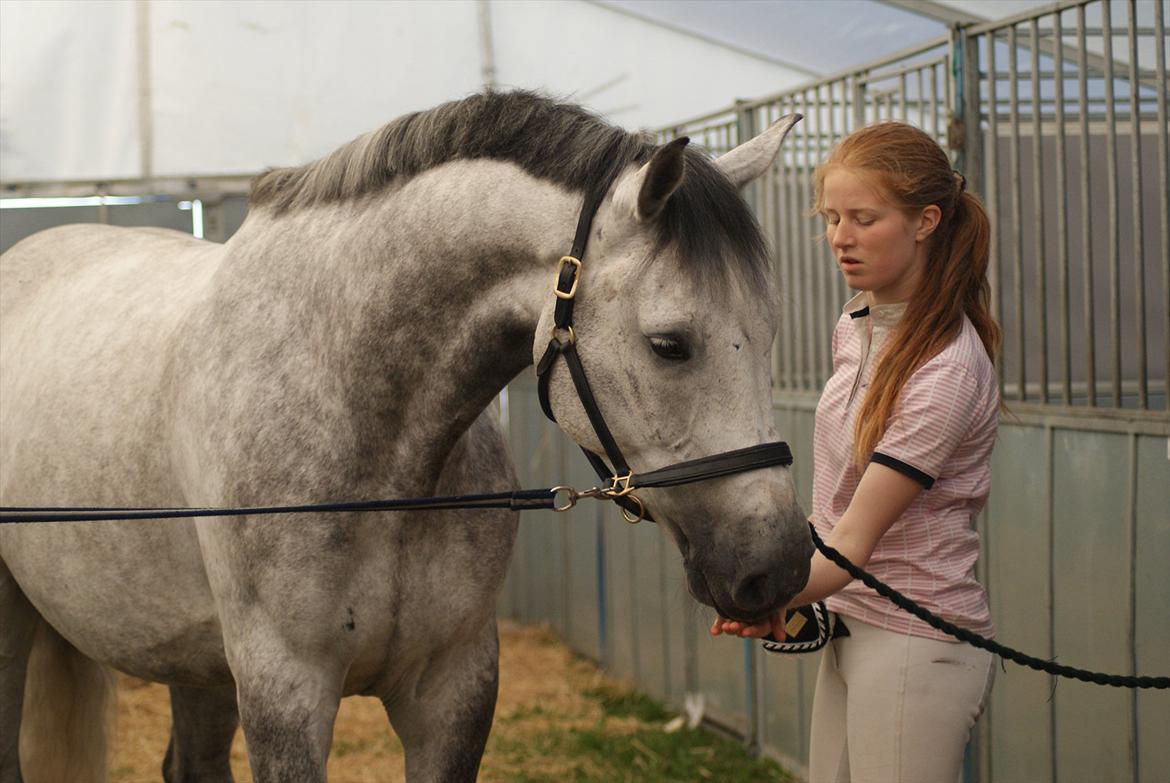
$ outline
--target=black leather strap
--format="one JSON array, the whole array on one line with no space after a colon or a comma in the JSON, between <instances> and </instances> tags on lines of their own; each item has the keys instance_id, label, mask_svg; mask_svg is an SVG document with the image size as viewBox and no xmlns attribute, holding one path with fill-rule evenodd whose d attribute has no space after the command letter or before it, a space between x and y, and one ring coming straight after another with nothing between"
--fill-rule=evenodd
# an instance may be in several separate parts
<instances>
[{"instance_id":1,"label":"black leather strap","mask_svg":"<svg viewBox=\"0 0 1170 783\"><path fill-rule=\"evenodd\" d=\"M616 475L627 475L631 470L607 425L589 385L585 371L576 350L575 336L571 330L575 297L564 298L558 295L554 312L554 330L548 345L537 366L539 400L542 410L549 419L555 422L548 391L551 370L558 356L564 356L575 388L591 423L606 454L613 464L616 473L601 474L593 454L585 453L604 480ZM604 194L601 189L585 196L569 256L579 262L584 254L593 218ZM555 288L559 293L567 295L578 285L579 265L562 261Z\"/></svg>"},{"instance_id":2,"label":"black leather strap","mask_svg":"<svg viewBox=\"0 0 1170 783\"><path fill-rule=\"evenodd\" d=\"M630 468L607 425L590 387L574 343L565 347L562 352L580 399L597 436L614 469L613 475L622 476L630 474Z\"/></svg>"},{"instance_id":3,"label":"black leather strap","mask_svg":"<svg viewBox=\"0 0 1170 783\"><path fill-rule=\"evenodd\" d=\"M634 474L629 485L636 487L666 487L706 480L727 475L774 466L787 466L793 464L793 457L787 442L771 442L682 462L649 472Z\"/></svg>"},{"instance_id":4,"label":"black leather strap","mask_svg":"<svg viewBox=\"0 0 1170 783\"><path fill-rule=\"evenodd\" d=\"M154 519L238 516L338 512L407 511L502 508L517 511L554 508L556 494L552 488L486 494L281 506L217 508L129 508L105 507L0 507L0 524L47 522L119 521Z\"/></svg>"}]
</instances>

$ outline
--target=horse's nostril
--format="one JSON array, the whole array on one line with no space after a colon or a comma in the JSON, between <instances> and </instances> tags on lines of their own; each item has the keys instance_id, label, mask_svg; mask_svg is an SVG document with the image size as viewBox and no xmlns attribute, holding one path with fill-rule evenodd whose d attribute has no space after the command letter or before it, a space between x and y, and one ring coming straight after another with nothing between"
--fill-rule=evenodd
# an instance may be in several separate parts
<instances>
[{"instance_id":1,"label":"horse's nostril","mask_svg":"<svg viewBox=\"0 0 1170 783\"><path fill-rule=\"evenodd\" d=\"M775 599L771 575L768 571L763 571L756 574L750 575L742 580L733 592L733 599L737 607L743 611L754 612L768 607Z\"/></svg>"}]
</instances>

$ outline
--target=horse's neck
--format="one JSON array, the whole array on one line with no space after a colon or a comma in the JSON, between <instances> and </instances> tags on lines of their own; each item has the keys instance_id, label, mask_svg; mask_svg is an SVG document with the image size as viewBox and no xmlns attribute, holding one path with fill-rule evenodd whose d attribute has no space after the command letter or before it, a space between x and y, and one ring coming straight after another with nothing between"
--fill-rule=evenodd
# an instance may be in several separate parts
<instances>
[{"instance_id":1,"label":"horse's neck","mask_svg":"<svg viewBox=\"0 0 1170 783\"><path fill-rule=\"evenodd\" d=\"M242 230L240 246L232 250L250 262L241 264L251 281L268 280L263 285L305 285L304 294L291 298L319 371L321 395L346 408L366 442L355 447L363 459L381 462L407 484L422 488L433 479L459 436L511 378L531 363L535 325L551 291L556 259L569 250L581 199L553 185L533 179L509 164L464 160L423 173L391 193L357 202L313 209L270 218L259 215L256 230Z\"/></svg>"}]
</instances>

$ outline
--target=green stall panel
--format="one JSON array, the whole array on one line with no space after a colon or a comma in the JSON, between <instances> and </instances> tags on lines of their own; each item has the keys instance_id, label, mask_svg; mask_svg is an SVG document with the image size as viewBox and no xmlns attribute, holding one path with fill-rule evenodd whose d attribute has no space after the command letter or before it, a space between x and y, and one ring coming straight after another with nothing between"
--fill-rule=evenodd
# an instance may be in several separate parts
<instances>
[{"instance_id":1,"label":"green stall panel","mask_svg":"<svg viewBox=\"0 0 1170 783\"><path fill-rule=\"evenodd\" d=\"M631 682L636 681L637 667L637 624L642 620L636 615L635 578L636 555L634 549L632 526L625 522L615 506L603 511L603 524L605 571L605 613L606 653L603 659L611 672Z\"/></svg>"},{"instance_id":2,"label":"green stall panel","mask_svg":"<svg viewBox=\"0 0 1170 783\"><path fill-rule=\"evenodd\" d=\"M1131 525L1129 514L1132 470L1129 435L1058 430L1053 433L1053 612L1054 650L1057 661L1082 668L1113 673L1127 673L1132 665L1128 611L1131 579ZM1123 690L1062 680L1054 694L1055 778L1063 783L1088 783L1129 780L1133 778L1131 716L1133 694Z\"/></svg>"},{"instance_id":3,"label":"green stall panel","mask_svg":"<svg viewBox=\"0 0 1170 783\"><path fill-rule=\"evenodd\" d=\"M748 724L746 713L747 706L746 691L747 685L745 641L738 638L723 636L712 638L707 631L714 617L713 610L700 606L696 631L696 663L699 688L705 699L706 714L720 724L743 734L747 734Z\"/></svg>"},{"instance_id":4,"label":"green stall panel","mask_svg":"<svg viewBox=\"0 0 1170 783\"><path fill-rule=\"evenodd\" d=\"M634 624L637 636L636 655L637 682L642 690L658 699L665 699L669 691L668 660L669 652L666 648L666 626L673 618L668 617L664 593L664 553L663 548L665 531L660 531L656 523L642 522L631 528L634 563L633 581L637 620Z\"/></svg>"},{"instance_id":5,"label":"green stall panel","mask_svg":"<svg viewBox=\"0 0 1170 783\"><path fill-rule=\"evenodd\" d=\"M1137 467L1135 572L1135 661L1137 673L1152 676L1170 676L1170 443L1165 436L1136 436ZM1170 781L1170 696L1170 692L1143 690L1136 693L1137 749L1137 781Z\"/></svg>"},{"instance_id":6,"label":"green stall panel","mask_svg":"<svg viewBox=\"0 0 1170 783\"><path fill-rule=\"evenodd\" d=\"M599 549L601 540L601 519L605 509L602 504L586 501L562 516L567 517L566 538L566 557L567 597L565 638L574 649L595 660L602 660L600 573ZM578 489L594 486L596 476L578 449L568 448L568 470L561 480Z\"/></svg>"},{"instance_id":7,"label":"green stall panel","mask_svg":"<svg viewBox=\"0 0 1170 783\"><path fill-rule=\"evenodd\" d=\"M668 693L669 702L681 707L690 688L688 681L688 669L694 669L696 636L693 632L693 625L701 625L701 610L688 591L681 555L674 543L663 529L663 566L662 571L665 619L664 635L665 645L665 659L663 663L667 673Z\"/></svg>"},{"instance_id":8,"label":"green stall panel","mask_svg":"<svg viewBox=\"0 0 1170 783\"><path fill-rule=\"evenodd\" d=\"M993 455L993 477L983 544L988 557L984 567L991 611L999 642L1041 658L1047 658L1051 649L1050 536L1048 505L1048 435L1043 427L1007 426L1002 421ZM992 750L990 757L992 781L1052 781L1050 754L1052 739L1050 696L1052 688L1051 676L1009 663L998 671L987 714Z\"/></svg>"},{"instance_id":9,"label":"green stall panel","mask_svg":"<svg viewBox=\"0 0 1170 783\"><path fill-rule=\"evenodd\" d=\"M820 659L820 653L797 655L778 655L761 652L761 662L758 668L761 678L761 733L762 745L769 753L801 767L807 767L808 749L808 716L811 706L805 702L808 697L803 681L811 676L815 678L816 667Z\"/></svg>"}]
</instances>

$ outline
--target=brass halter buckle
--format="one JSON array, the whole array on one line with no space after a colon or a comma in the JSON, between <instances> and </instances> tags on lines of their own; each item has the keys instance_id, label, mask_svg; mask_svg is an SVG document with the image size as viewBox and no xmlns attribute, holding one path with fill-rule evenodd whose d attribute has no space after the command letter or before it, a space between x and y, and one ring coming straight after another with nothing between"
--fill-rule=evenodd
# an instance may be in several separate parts
<instances>
[{"instance_id":1,"label":"brass halter buckle","mask_svg":"<svg viewBox=\"0 0 1170 783\"><path fill-rule=\"evenodd\" d=\"M611 483L610 486L605 488L605 493L607 497L612 499L629 495L635 488L631 484L633 473L631 472L623 476L619 476L615 475L610 478Z\"/></svg>"},{"instance_id":2,"label":"brass halter buckle","mask_svg":"<svg viewBox=\"0 0 1170 783\"><path fill-rule=\"evenodd\" d=\"M560 258L556 272L556 276L553 290L556 297L565 300L572 300L576 294L581 275L581 261L575 257L566 255ZM559 289L560 276L566 264L573 265L575 269L572 286L568 292L564 292Z\"/></svg>"},{"instance_id":3,"label":"brass halter buckle","mask_svg":"<svg viewBox=\"0 0 1170 783\"><path fill-rule=\"evenodd\" d=\"M610 478L611 484L602 491L605 497L612 500L625 497L637 505L637 513L633 513L624 506L619 505L623 517L628 524L636 524L645 518L645 507L642 501L632 493L636 487L632 485L633 473L631 472L623 476L615 475Z\"/></svg>"}]
</instances>

